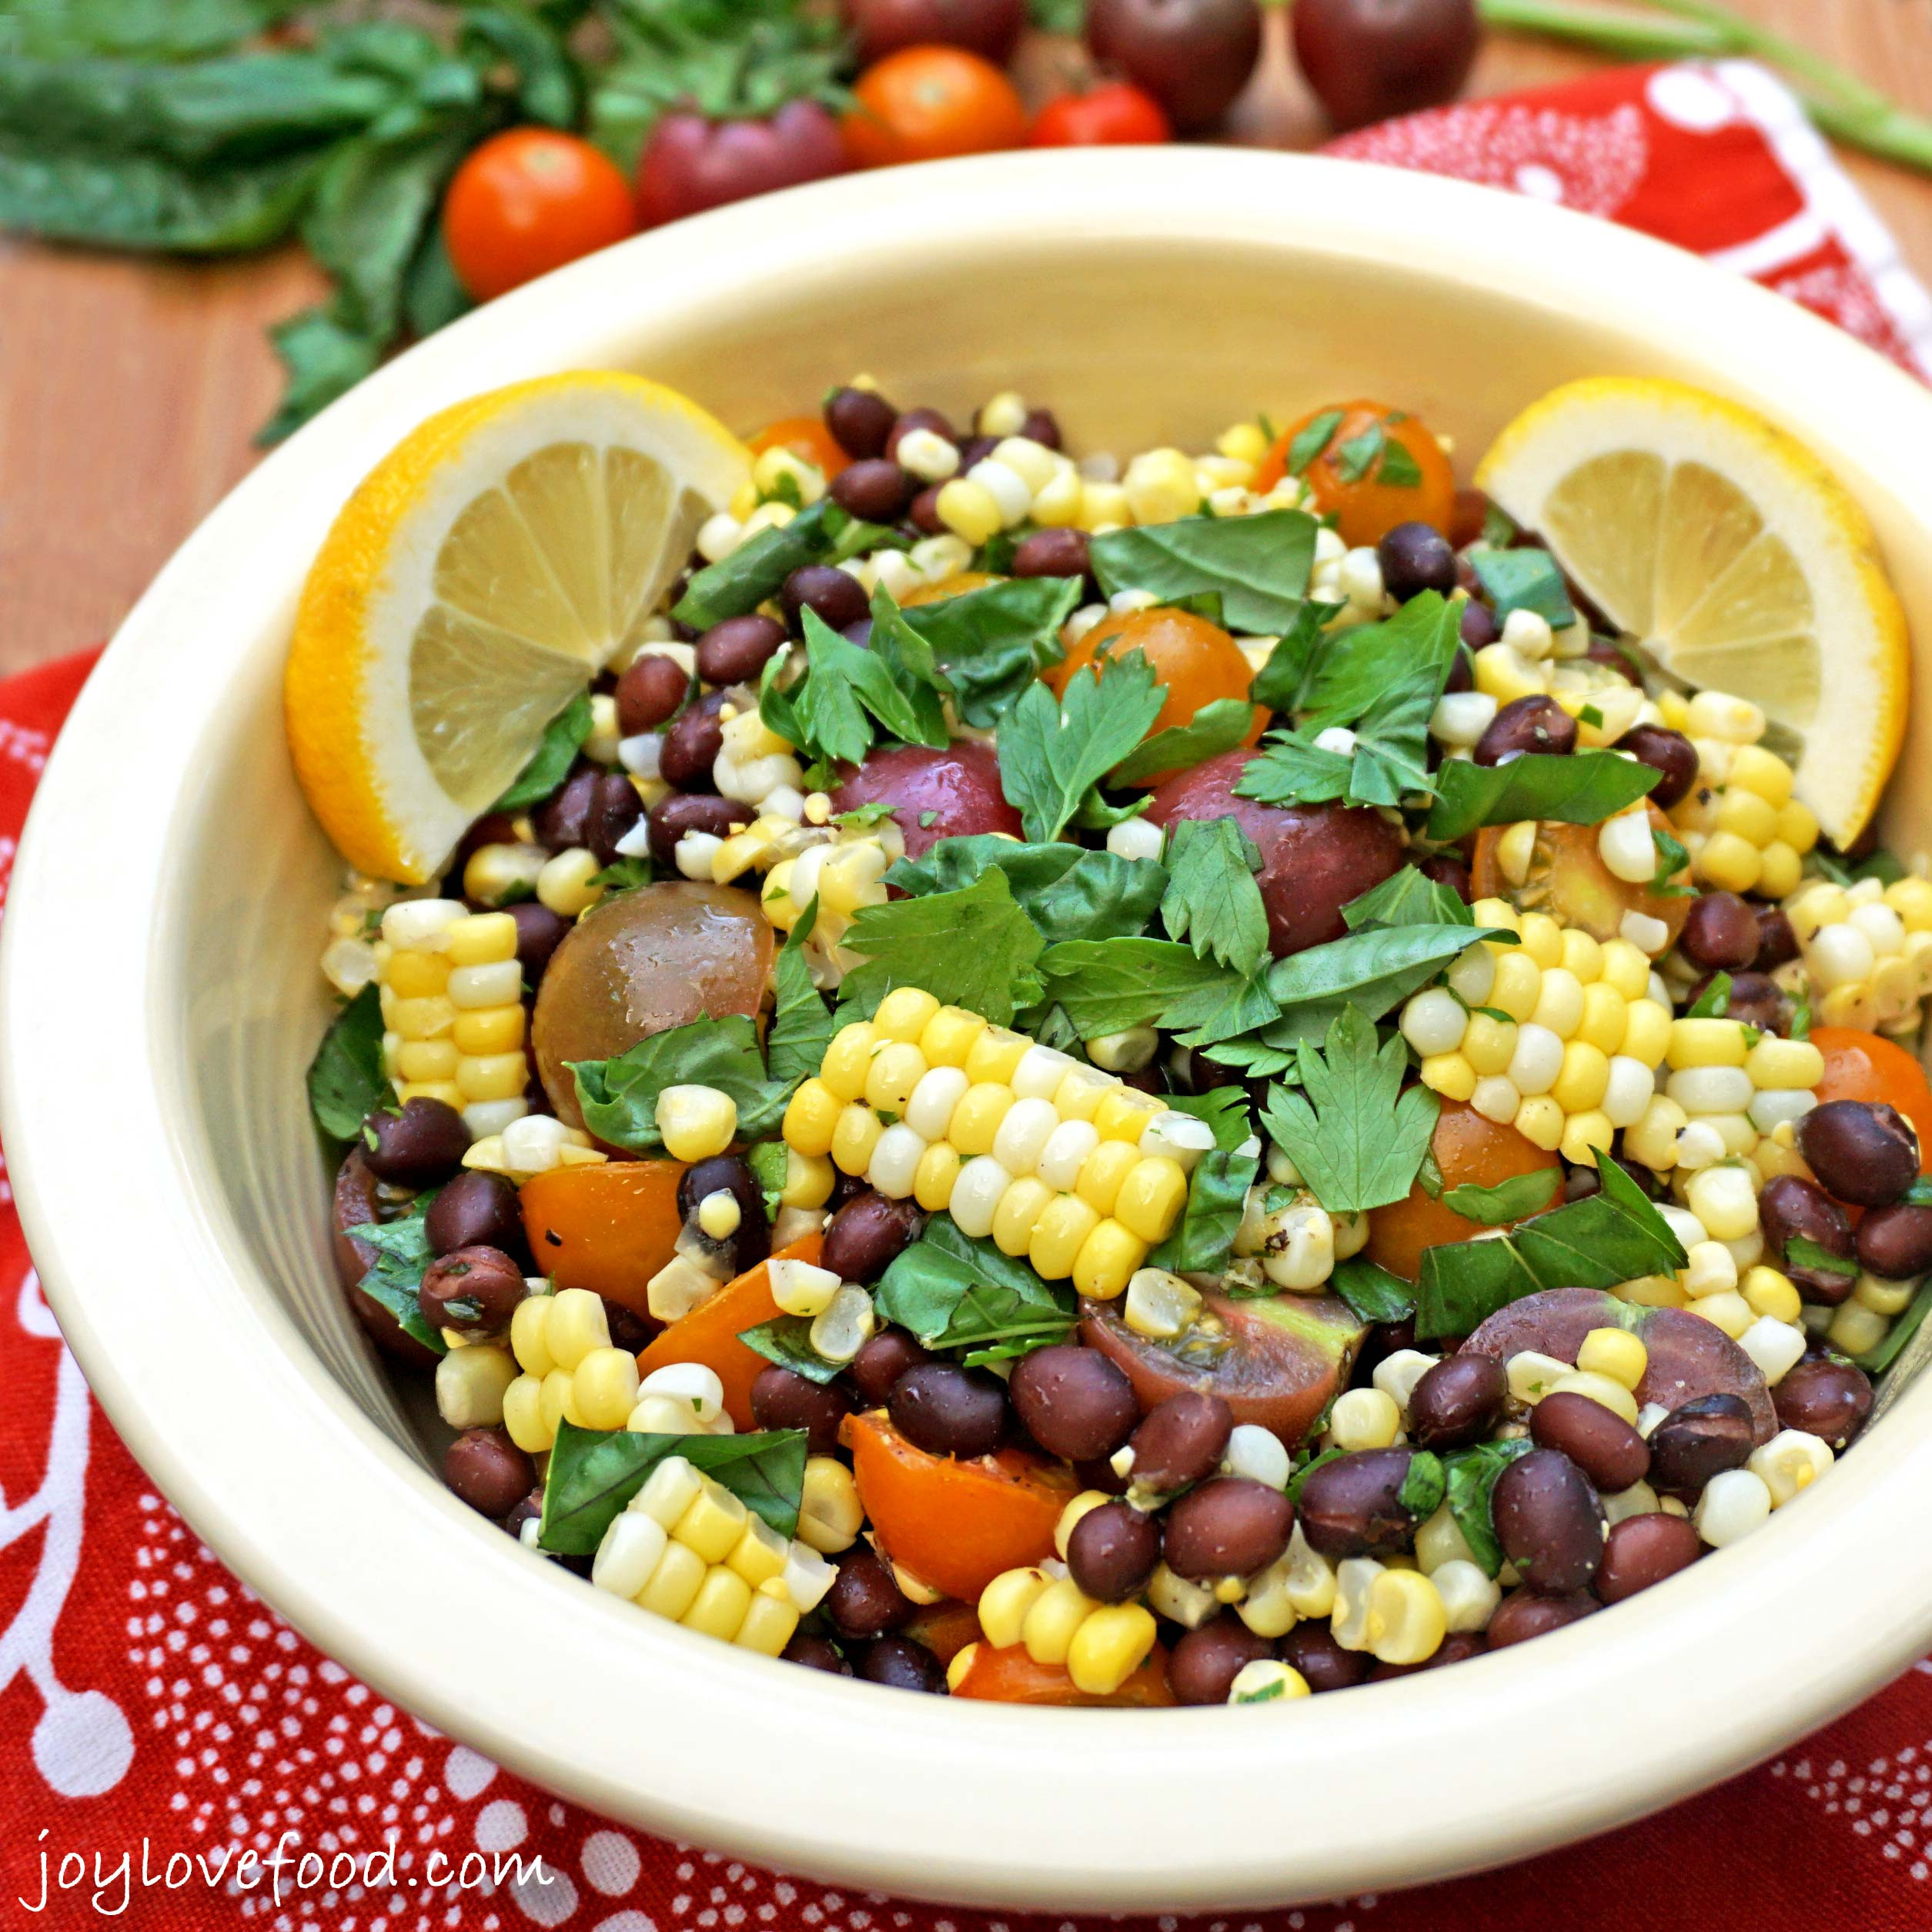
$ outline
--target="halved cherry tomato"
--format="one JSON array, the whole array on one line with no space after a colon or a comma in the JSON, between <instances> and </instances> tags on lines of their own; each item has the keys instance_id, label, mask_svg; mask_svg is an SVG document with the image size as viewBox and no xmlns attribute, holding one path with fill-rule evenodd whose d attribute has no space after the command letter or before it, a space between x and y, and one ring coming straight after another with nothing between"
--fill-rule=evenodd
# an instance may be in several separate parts
<instances>
[{"instance_id":1,"label":"halved cherry tomato","mask_svg":"<svg viewBox=\"0 0 1932 1932\"><path fill-rule=\"evenodd\" d=\"M1028 141L1034 146L1162 144L1172 139L1172 127L1164 109L1151 95L1125 81L1104 82L1082 92L1065 94L1047 102L1036 117Z\"/></svg>"},{"instance_id":2,"label":"halved cherry tomato","mask_svg":"<svg viewBox=\"0 0 1932 1932\"><path fill-rule=\"evenodd\" d=\"M553 1278L559 1288L585 1288L620 1303L640 1315L648 1315L647 1288L650 1279L670 1260L682 1224L675 1197L684 1165L671 1161L622 1161L598 1165L555 1168L526 1182L519 1197L526 1236L540 1272Z\"/></svg>"},{"instance_id":3,"label":"halved cherry tomato","mask_svg":"<svg viewBox=\"0 0 1932 1932\"><path fill-rule=\"evenodd\" d=\"M1302 470L1319 511L1336 516L1338 532L1349 547L1374 544L1400 523L1420 520L1446 533L1454 521L1456 488L1449 460L1420 419L1375 401L1359 399L1312 412L1282 434L1263 460L1252 486L1265 493L1286 473L1289 453L1301 433L1332 413L1338 417L1320 450ZM1390 450L1399 450L1409 460L1402 468L1419 473L1416 481L1388 480Z\"/></svg>"},{"instance_id":4,"label":"halved cherry tomato","mask_svg":"<svg viewBox=\"0 0 1932 1932\"><path fill-rule=\"evenodd\" d=\"M1038 1664L1018 1643L1000 1650L981 1641L960 1683L951 1690L954 1696L1022 1704L1110 1707L1172 1706L1177 1702L1168 1683L1165 1651L1158 1643L1145 1661L1115 1692L1101 1696L1079 1691L1065 1666Z\"/></svg>"},{"instance_id":5,"label":"halved cherry tomato","mask_svg":"<svg viewBox=\"0 0 1932 1932\"><path fill-rule=\"evenodd\" d=\"M637 1357L640 1377L670 1363L699 1362L716 1372L724 1387L724 1406L740 1431L757 1427L750 1400L751 1384L769 1362L737 1339L743 1332L778 1318L781 1312L771 1296L767 1263L762 1263L726 1285L690 1312L665 1329ZM822 1237L814 1233L780 1250L772 1258L818 1262Z\"/></svg>"},{"instance_id":6,"label":"halved cherry tomato","mask_svg":"<svg viewBox=\"0 0 1932 1932\"><path fill-rule=\"evenodd\" d=\"M524 127L502 132L478 146L460 166L444 198L442 220L444 242L459 279L473 298L485 301L636 232L638 221L630 185L621 169L594 145L575 136L543 128Z\"/></svg>"},{"instance_id":7,"label":"halved cherry tomato","mask_svg":"<svg viewBox=\"0 0 1932 1932\"><path fill-rule=\"evenodd\" d=\"M980 1639L981 1632L975 1607L970 1604L946 1599L935 1604L918 1609L903 1633L932 1652L943 1664L949 1664L958 1652Z\"/></svg>"},{"instance_id":8,"label":"halved cherry tomato","mask_svg":"<svg viewBox=\"0 0 1932 1932\"><path fill-rule=\"evenodd\" d=\"M1625 914L1633 911L1662 921L1674 944L1692 902L1690 897L1668 895L1619 880L1606 867L1600 855L1598 827L1543 821L1539 828L1526 877L1520 885L1512 883L1501 869L1498 848L1509 827L1487 826L1478 833L1472 864L1472 888L1476 898L1501 897L1523 912L1543 911L1604 943L1619 935ZM1670 833L1670 824L1654 806L1647 807L1653 831ZM1689 874L1681 871L1665 883L1683 884Z\"/></svg>"},{"instance_id":9,"label":"halved cherry tomato","mask_svg":"<svg viewBox=\"0 0 1932 1932\"><path fill-rule=\"evenodd\" d=\"M1561 1205L1560 1162L1557 1154L1536 1148L1511 1124L1492 1121L1464 1103L1446 1101L1441 1105L1430 1146L1446 1191L1464 1185L1492 1188L1519 1175L1553 1171L1559 1177L1546 1205ZM1409 1281L1416 1279L1424 1248L1473 1239L1483 1232L1482 1225L1455 1212L1426 1192L1418 1181L1402 1201L1370 1212L1367 1258Z\"/></svg>"},{"instance_id":10,"label":"halved cherry tomato","mask_svg":"<svg viewBox=\"0 0 1932 1932\"><path fill-rule=\"evenodd\" d=\"M1822 1026L1813 1028L1810 1038L1825 1057L1825 1072L1816 1092L1819 1102L1847 1099L1890 1105L1910 1121L1920 1141L1921 1172L1932 1173L1932 1085L1918 1061L1904 1048L1875 1033L1849 1028Z\"/></svg>"},{"instance_id":11,"label":"halved cherry tomato","mask_svg":"<svg viewBox=\"0 0 1932 1932\"><path fill-rule=\"evenodd\" d=\"M859 1497L884 1551L911 1573L945 1595L974 1603L994 1576L1008 1569L1037 1563L1053 1553L1053 1533L1064 1506L1080 1486L1070 1470L1018 1449L1005 1449L985 1458L956 1459L928 1454L899 1434L882 1410L848 1415L841 1426L841 1441L851 1450Z\"/></svg>"},{"instance_id":12,"label":"halved cherry tomato","mask_svg":"<svg viewBox=\"0 0 1932 1932\"><path fill-rule=\"evenodd\" d=\"M837 476L851 460L817 416L801 416L777 420L749 439L747 446L754 457L776 447L786 448L802 461L816 466L829 479Z\"/></svg>"},{"instance_id":13,"label":"halved cherry tomato","mask_svg":"<svg viewBox=\"0 0 1932 1932\"><path fill-rule=\"evenodd\" d=\"M1069 648L1065 658L1042 674L1057 696L1063 696L1075 674L1087 669L1098 675L1098 657L1125 656L1136 649L1142 653L1165 693L1164 702L1146 736L1189 724L1205 706L1222 699L1246 700L1255 672L1228 633L1204 618L1181 609L1157 607L1105 619ZM1258 744L1266 723L1266 711L1257 706L1242 744ZM1167 770L1135 781L1150 789L1175 774Z\"/></svg>"},{"instance_id":14,"label":"halved cherry tomato","mask_svg":"<svg viewBox=\"0 0 1932 1932\"><path fill-rule=\"evenodd\" d=\"M859 77L854 90L857 105L844 118L843 131L848 154L856 166L874 167L1011 149L1024 145L1028 133L1026 111L1011 82L1001 69L980 56L953 46L930 45L904 48L876 63Z\"/></svg>"},{"instance_id":15,"label":"halved cherry tomato","mask_svg":"<svg viewBox=\"0 0 1932 1932\"><path fill-rule=\"evenodd\" d=\"M936 603L969 593L1005 580L998 575L971 570L960 572L937 582L916 585L900 600L902 607Z\"/></svg>"}]
</instances>

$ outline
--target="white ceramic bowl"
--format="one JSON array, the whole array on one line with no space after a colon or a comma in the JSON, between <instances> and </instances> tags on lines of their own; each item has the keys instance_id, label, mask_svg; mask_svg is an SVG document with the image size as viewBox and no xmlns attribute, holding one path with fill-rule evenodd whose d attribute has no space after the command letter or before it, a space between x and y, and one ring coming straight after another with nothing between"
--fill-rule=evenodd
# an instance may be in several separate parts
<instances>
[{"instance_id":1,"label":"white ceramic bowl","mask_svg":"<svg viewBox=\"0 0 1932 1932\"><path fill-rule=\"evenodd\" d=\"M294 787L279 725L282 662L298 588L323 533L351 486L404 430L456 398L542 370L616 365L665 378L747 430L864 369L897 397L961 409L1007 386L1052 405L1081 447L1202 440L1235 418L1366 392L1416 409L1472 458L1502 420L1551 384L1589 373L1663 372L1730 393L1785 424L1839 469L1874 516L1924 653L1932 647L1932 396L1800 309L1653 242L1522 199L1344 162L1186 149L1031 153L845 179L729 209L623 246L489 307L376 376L264 464L186 543L125 625L52 756L11 888L0 1037L8 1154L28 1235L65 1335L132 1452L216 1551L314 1641L407 1708L553 1789L625 1820L836 1880L988 1904L1165 1909L1303 1900L1472 1869L1613 1825L1736 1770L1850 1705L1932 1640L1932 1382L1917 1389L1827 1481L1748 1540L1613 1614L1505 1653L1352 1696L1266 1711L1051 1712L917 1698L751 1658L593 1593L517 1547L450 1497L342 1304L326 1245L324 1165L306 1118L301 1076L328 1009L314 960L339 869ZM1932 779L1922 706L1890 809L1894 840L1914 855L1932 843Z\"/></svg>"}]
</instances>

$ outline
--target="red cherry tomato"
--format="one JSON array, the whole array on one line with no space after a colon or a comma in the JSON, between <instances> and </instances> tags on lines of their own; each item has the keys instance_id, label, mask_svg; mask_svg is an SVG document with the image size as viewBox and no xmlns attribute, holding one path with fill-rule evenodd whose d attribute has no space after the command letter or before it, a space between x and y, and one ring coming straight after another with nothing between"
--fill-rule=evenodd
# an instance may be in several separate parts
<instances>
[{"instance_id":1,"label":"red cherry tomato","mask_svg":"<svg viewBox=\"0 0 1932 1932\"><path fill-rule=\"evenodd\" d=\"M1320 448L1301 468L1319 513L1335 516L1339 534L1350 547L1375 544L1390 530L1405 521L1422 521L1446 533L1452 527L1456 507L1454 477L1448 459L1420 419L1374 401L1355 400L1314 411L1285 432L1264 460L1253 486L1264 493L1282 478L1297 439L1325 418L1335 419Z\"/></svg>"},{"instance_id":2,"label":"red cherry tomato","mask_svg":"<svg viewBox=\"0 0 1932 1932\"><path fill-rule=\"evenodd\" d=\"M854 89L857 105L844 119L846 146L854 165L873 167L1011 149L1024 145L1028 131L1025 110L1010 79L990 62L958 48L937 45L905 48L881 61L861 76Z\"/></svg>"},{"instance_id":3,"label":"red cherry tomato","mask_svg":"<svg viewBox=\"0 0 1932 1932\"><path fill-rule=\"evenodd\" d=\"M460 167L445 196L442 218L444 242L460 280L473 298L485 301L632 234L638 226L631 192L621 170L596 147L574 136L543 129L521 127L500 134L479 146Z\"/></svg>"},{"instance_id":4,"label":"red cherry tomato","mask_svg":"<svg viewBox=\"0 0 1932 1932\"><path fill-rule=\"evenodd\" d=\"M1103 83L1083 92L1066 94L1048 102L1036 118L1029 139L1034 146L1108 145L1158 145L1172 139L1172 129L1165 112L1152 95L1126 82Z\"/></svg>"}]
</instances>

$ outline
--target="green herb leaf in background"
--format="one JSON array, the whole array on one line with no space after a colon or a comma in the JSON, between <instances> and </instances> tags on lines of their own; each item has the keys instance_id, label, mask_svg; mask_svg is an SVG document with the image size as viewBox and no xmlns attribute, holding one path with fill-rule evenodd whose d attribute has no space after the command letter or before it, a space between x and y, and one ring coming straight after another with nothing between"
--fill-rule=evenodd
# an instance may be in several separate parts
<instances>
[{"instance_id":1,"label":"green herb leaf in background","mask_svg":"<svg viewBox=\"0 0 1932 1932\"><path fill-rule=\"evenodd\" d=\"M1827 1273L1847 1279L1855 1279L1860 1272L1856 1260L1831 1253L1810 1237L1792 1235L1785 1241L1783 1258L1788 1267Z\"/></svg>"},{"instance_id":2,"label":"green herb leaf in background","mask_svg":"<svg viewBox=\"0 0 1932 1932\"><path fill-rule=\"evenodd\" d=\"M1278 640L1250 687L1252 701L1278 712L1286 713L1300 708L1305 683L1323 641L1325 626L1346 607L1310 600L1301 603L1293 623Z\"/></svg>"},{"instance_id":3,"label":"green herb leaf in background","mask_svg":"<svg viewBox=\"0 0 1932 1932\"><path fill-rule=\"evenodd\" d=\"M1416 866L1410 864L1342 908L1342 919L1352 932L1370 927L1436 926L1474 924L1469 906L1452 887L1430 879Z\"/></svg>"},{"instance_id":4,"label":"green herb leaf in background","mask_svg":"<svg viewBox=\"0 0 1932 1932\"><path fill-rule=\"evenodd\" d=\"M593 714L588 692L579 694L546 727L537 749L521 772L492 809L500 812L512 812L545 799L563 782L591 729Z\"/></svg>"},{"instance_id":5,"label":"green herb leaf in background","mask_svg":"<svg viewBox=\"0 0 1932 1932\"><path fill-rule=\"evenodd\" d=\"M1430 1451L1419 1450L1412 1453L1409 1468L1398 1496L1399 1503L1419 1523L1429 1517L1442 1505L1446 1489L1446 1474L1442 1460Z\"/></svg>"},{"instance_id":6,"label":"green herb leaf in background","mask_svg":"<svg viewBox=\"0 0 1932 1932\"><path fill-rule=\"evenodd\" d=\"M1188 724L1159 731L1145 740L1112 770L1109 781L1116 786L1138 785L1166 773L1184 771L1245 743L1256 712L1252 701L1220 698L1201 708Z\"/></svg>"},{"instance_id":7,"label":"green herb leaf in background","mask_svg":"<svg viewBox=\"0 0 1932 1932\"><path fill-rule=\"evenodd\" d=\"M782 526L761 530L720 560L694 573L671 615L677 621L700 631L727 618L747 613L777 594L785 578L798 568L828 560L850 519L828 496L807 507Z\"/></svg>"},{"instance_id":8,"label":"green herb leaf in background","mask_svg":"<svg viewBox=\"0 0 1932 1932\"><path fill-rule=\"evenodd\" d=\"M815 895L796 921L779 952L776 964L774 1011L765 1043L770 1081L782 1090L787 1100L802 1081L816 1073L835 1031L831 1014L814 982L804 950L816 926L819 902Z\"/></svg>"},{"instance_id":9,"label":"green herb leaf in background","mask_svg":"<svg viewBox=\"0 0 1932 1932\"><path fill-rule=\"evenodd\" d=\"M1377 1019L1435 976L1442 965L1478 942L1512 943L1514 936L1503 931L1453 924L1438 925L1366 926L1339 939L1308 948L1277 961L1269 972L1269 991L1283 1009L1305 1004L1326 1012L1342 1001L1355 1004L1369 1019Z\"/></svg>"},{"instance_id":10,"label":"green herb leaf in background","mask_svg":"<svg viewBox=\"0 0 1932 1932\"><path fill-rule=\"evenodd\" d=\"M1188 941L1197 957L1214 959L1245 978L1253 974L1269 951L1267 913L1255 874L1260 861L1259 852L1233 818L1177 821L1169 834L1165 858L1171 877L1160 908L1163 921L1173 938Z\"/></svg>"},{"instance_id":11,"label":"green herb leaf in background","mask_svg":"<svg viewBox=\"0 0 1932 1932\"><path fill-rule=\"evenodd\" d=\"M324 1132L339 1142L355 1139L368 1112L393 1098L393 1091L383 1069L382 1045L384 1027L377 987L373 982L358 992L333 1020L307 1070L306 1085L313 1115Z\"/></svg>"},{"instance_id":12,"label":"green herb leaf in background","mask_svg":"<svg viewBox=\"0 0 1932 1932\"><path fill-rule=\"evenodd\" d=\"M1315 415L1295 436L1285 455L1285 466L1288 473L1299 477L1324 453L1344 419L1345 411L1332 408Z\"/></svg>"},{"instance_id":13,"label":"green herb leaf in background","mask_svg":"<svg viewBox=\"0 0 1932 1932\"><path fill-rule=\"evenodd\" d=\"M959 717L966 724L982 728L997 726L1022 694L1034 684L1041 670L1061 660L1058 632L1078 601L1081 587L1077 579L1011 578L961 594L897 611L898 620L923 639L954 689Z\"/></svg>"},{"instance_id":14,"label":"green herb leaf in background","mask_svg":"<svg viewBox=\"0 0 1932 1932\"><path fill-rule=\"evenodd\" d=\"M1415 1285L1359 1255L1336 1262L1328 1285L1362 1322L1386 1324L1406 1319L1414 1312Z\"/></svg>"},{"instance_id":15,"label":"green herb leaf in background","mask_svg":"<svg viewBox=\"0 0 1932 1932\"><path fill-rule=\"evenodd\" d=\"M1205 992L1217 998L1243 987L1242 978L1213 961L1201 959L1185 944L1141 937L1063 942L1047 949L1037 962L1045 998L1061 1004L1083 1038L1091 1039L1162 1021L1185 999Z\"/></svg>"},{"instance_id":16,"label":"green herb leaf in background","mask_svg":"<svg viewBox=\"0 0 1932 1932\"><path fill-rule=\"evenodd\" d=\"M1686 1011L1685 1017L1691 1018L1720 1018L1726 1016L1733 983L1730 974L1720 970L1713 974L1709 984Z\"/></svg>"},{"instance_id":17,"label":"green herb leaf in background","mask_svg":"<svg viewBox=\"0 0 1932 1932\"><path fill-rule=\"evenodd\" d=\"M1261 1158L1258 1144L1250 1134L1233 1148L1218 1145L1197 1164L1189 1178L1187 1199L1181 1218L1167 1237L1148 1255L1147 1265L1182 1274L1219 1272L1225 1267L1242 1220L1247 1195L1258 1177Z\"/></svg>"},{"instance_id":18,"label":"green herb leaf in background","mask_svg":"<svg viewBox=\"0 0 1932 1932\"><path fill-rule=\"evenodd\" d=\"M654 1115L659 1095L668 1086L690 1084L709 1085L727 1094L738 1107L738 1135L749 1139L769 1131L782 1116L791 1088L767 1078L754 1021L735 1014L720 1019L705 1018L648 1036L621 1055L603 1061L569 1063L586 1125L598 1138L632 1152L656 1152L663 1145Z\"/></svg>"},{"instance_id":19,"label":"green herb leaf in background","mask_svg":"<svg viewBox=\"0 0 1932 1932\"><path fill-rule=\"evenodd\" d=\"M1435 802L1426 827L1429 838L1446 841L1459 839L1479 827L1533 819L1593 825L1629 806L1652 791L1662 776L1655 768L1611 751L1580 751L1565 755L1529 753L1497 767L1480 767L1467 759L1446 760L1434 776Z\"/></svg>"},{"instance_id":20,"label":"green herb leaf in background","mask_svg":"<svg viewBox=\"0 0 1932 1932\"><path fill-rule=\"evenodd\" d=\"M1145 591L1168 604L1206 593L1220 597L1224 623L1229 630L1251 635L1280 634L1295 623L1312 567L1316 520L1299 510L1280 510L1238 517L1190 516L1151 526L1129 526L1092 537L1089 547L1091 567L1106 595L1129 589Z\"/></svg>"}]
</instances>

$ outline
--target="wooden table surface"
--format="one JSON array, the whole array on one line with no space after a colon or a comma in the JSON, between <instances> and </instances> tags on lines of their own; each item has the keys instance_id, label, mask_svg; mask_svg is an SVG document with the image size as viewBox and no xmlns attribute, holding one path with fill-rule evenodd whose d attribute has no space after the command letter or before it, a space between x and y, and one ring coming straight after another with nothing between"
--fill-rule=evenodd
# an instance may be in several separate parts
<instances>
[{"instance_id":1,"label":"wooden table surface","mask_svg":"<svg viewBox=\"0 0 1932 1932\"><path fill-rule=\"evenodd\" d=\"M178 264L58 251L0 239L0 674L84 646L109 635L167 556L256 459L251 438L279 395L279 376L262 327L313 300L320 280L296 251L228 262ZM1916 111L1932 113L1932 0L1733 0L1741 10L1840 60ZM1319 115L1287 59L1277 16L1265 76L1242 112L1243 132L1283 145L1313 145L1323 135ZM1932 281L1932 179L1853 156L1850 167L1920 275ZM1492 93L1572 77L1597 64L1593 56L1545 42L1491 35L1469 85L1472 94Z\"/></svg>"}]
</instances>

